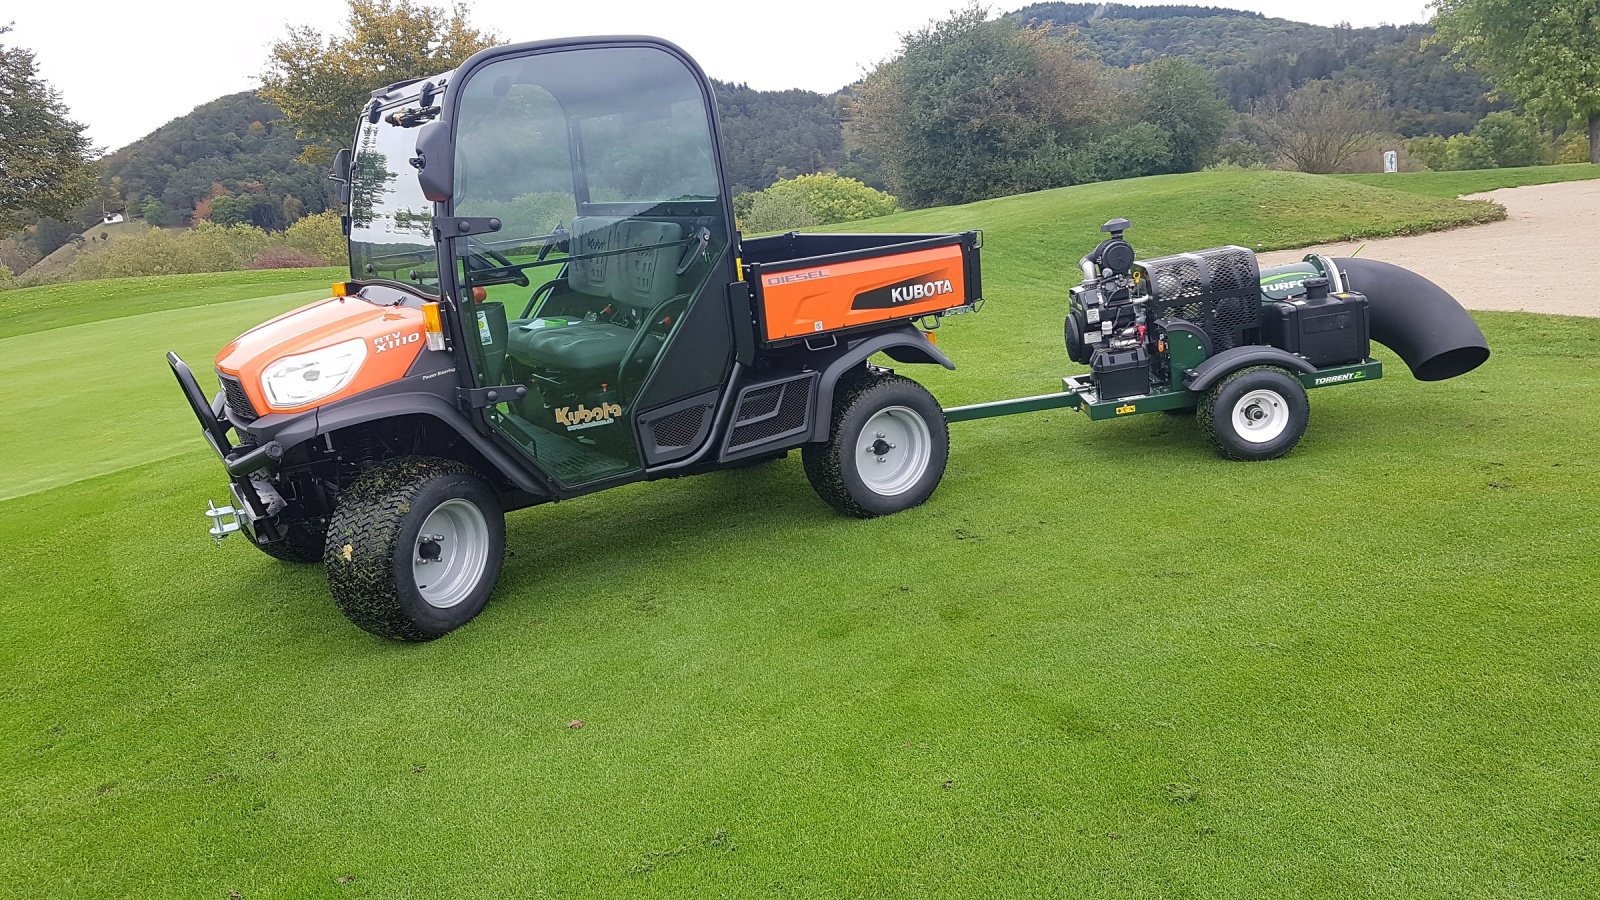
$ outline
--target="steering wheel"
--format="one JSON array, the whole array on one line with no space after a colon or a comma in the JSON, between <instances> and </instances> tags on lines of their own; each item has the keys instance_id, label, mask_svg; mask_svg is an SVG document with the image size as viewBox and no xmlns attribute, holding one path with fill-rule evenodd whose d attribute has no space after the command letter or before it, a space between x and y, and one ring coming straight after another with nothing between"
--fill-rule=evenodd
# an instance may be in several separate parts
<instances>
[{"instance_id":1,"label":"steering wheel","mask_svg":"<svg viewBox=\"0 0 1600 900\"><path fill-rule=\"evenodd\" d=\"M617 384L624 384L626 373L646 339L651 335L662 329L669 333L677 320L663 321L681 312L677 307L686 307L689 299L689 294L680 294L668 298L657 304L643 320L636 335L630 344L619 365L617 376Z\"/></svg>"},{"instance_id":2,"label":"steering wheel","mask_svg":"<svg viewBox=\"0 0 1600 900\"><path fill-rule=\"evenodd\" d=\"M516 264L499 252L475 237L467 236L466 241L469 248L494 261L499 266L474 269L471 262L474 257L466 256L468 273L486 276L489 280L506 275L506 280L520 287L525 287L531 284L525 273L516 268Z\"/></svg>"}]
</instances>

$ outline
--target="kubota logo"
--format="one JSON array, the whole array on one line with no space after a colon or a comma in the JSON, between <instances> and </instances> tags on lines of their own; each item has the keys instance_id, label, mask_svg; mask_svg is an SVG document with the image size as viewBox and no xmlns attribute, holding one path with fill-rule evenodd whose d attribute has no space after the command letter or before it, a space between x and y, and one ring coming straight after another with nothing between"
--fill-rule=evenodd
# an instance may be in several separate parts
<instances>
[{"instance_id":1,"label":"kubota logo","mask_svg":"<svg viewBox=\"0 0 1600 900\"><path fill-rule=\"evenodd\" d=\"M397 331L372 339L376 352L382 352L422 341L422 335L421 331L409 333Z\"/></svg>"},{"instance_id":2,"label":"kubota logo","mask_svg":"<svg viewBox=\"0 0 1600 900\"><path fill-rule=\"evenodd\" d=\"M610 424L623 413L622 406L607 402L591 408L580 403L576 408L562 407L555 410L555 418L558 423L564 425L570 431Z\"/></svg>"},{"instance_id":3,"label":"kubota logo","mask_svg":"<svg viewBox=\"0 0 1600 900\"><path fill-rule=\"evenodd\" d=\"M891 302L900 303L921 299L954 292L952 282L946 279L891 288Z\"/></svg>"},{"instance_id":4,"label":"kubota logo","mask_svg":"<svg viewBox=\"0 0 1600 900\"><path fill-rule=\"evenodd\" d=\"M885 309L956 293L952 278L944 277L945 272L937 272L918 276L901 282L858 294L852 304L852 309Z\"/></svg>"}]
</instances>

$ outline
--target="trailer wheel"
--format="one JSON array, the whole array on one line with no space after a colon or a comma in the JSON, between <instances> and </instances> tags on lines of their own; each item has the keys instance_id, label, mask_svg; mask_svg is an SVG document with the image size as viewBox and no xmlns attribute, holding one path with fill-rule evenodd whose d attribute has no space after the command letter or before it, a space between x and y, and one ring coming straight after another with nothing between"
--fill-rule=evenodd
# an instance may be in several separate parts
<instances>
[{"instance_id":1,"label":"trailer wheel","mask_svg":"<svg viewBox=\"0 0 1600 900\"><path fill-rule=\"evenodd\" d=\"M407 641L433 640L467 623L481 611L497 579L504 552L504 513L493 490L468 465L445 459L404 457L379 464L366 472L342 495L330 522L324 560L331 593L343 613L358 626L376 635Z\"/></svg>"},{"instance_id":2,"label":"trailer wheel","mask_svg":"<svg viewBox=\"0 0 1600 900\"><path fill-rule=\"evenodd\" d=\"M949 436L944 413L932 395L919 383L898 375L880 375L841 385L835 399L829 440L806 445L801 452L806 475L819 496L842 513L862 518L891 514L921 504L932 494L942 477L948 457Z\"/></svg>"},{"instance_id":3,"label":"trailer wheel","mask_svg":"<svg viewBox=\"0 0 1600 900\"><path fill-rule=\"evenodd\" d=\"M1286 454L1298 443L1308 424L1308 403L1305 390L1299 380L1286 370L1269 366L1246 367L1227 375L1206 393L1197 409L1196 418L1202 432L1223 456L1230 459L1252 461L1278 458Z\"/></svg>"},{"instance_id":4,"label":"trailer wheel","mask_svg":"<svg viewBox=\"0 0 1600 900\"><path fill-rule=\"evenodd\" d=\"M284 562L297 563L319 563L324 557L326 534L325 526L318 527L309 522L284 525L284 537L278 541L260 542L254 534L248 534L250 542L264 554Z\"/></svg>"}]
</instances>

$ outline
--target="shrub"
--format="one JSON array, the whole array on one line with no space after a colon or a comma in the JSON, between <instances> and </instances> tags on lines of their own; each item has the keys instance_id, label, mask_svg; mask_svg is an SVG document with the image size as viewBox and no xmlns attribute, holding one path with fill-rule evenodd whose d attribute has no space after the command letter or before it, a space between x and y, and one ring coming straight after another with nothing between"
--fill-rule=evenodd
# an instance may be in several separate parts
<instances>
[{"instance_id":1,"label":"shrub","mask_svg":"<svg viewBox=\"0 0 1600 900\"><path fill-rule=\"evenodd\" d=\"M1076 171L1074 181L1085 182L1122 179L1156 174L1170 171L1174 155L1170 134L1159 126L1146 122L1139 122L1117 130L1089 147L1082 155L1082 160Z\"/></svg>"},{"instance_id":2,"label":"shrub","mask_svg":"<svg viewBox=\"0 0 1600 900\"><path fill-rule=\"evenodd\" d=\"M1569 130L1560 140L1555 147L1554 162L1558 164L1585 163L1589 162L1589 142L1586 134L1580 129Z\"/></svg>"},{"instance_id":3,"label":"shrub","mask_svg":"<svg viewBox=\"0 0 1600 900\"><path fill-rule=\"evenodd\" d=\"M338 213L332 210L301 218L283 232L282 239L287 246L319 260L323 265L345 265L348 261L346 240Z\"/></svg>"},{"instance_id":4,"label":"shrub","mask_svg":"<svg viewBox=\"0 0 1600 900\"><path fill-rule=\"evenodd\" d=\"M810 208L796 196L772 195L764 191L745 195L751 198L747 206L749 211L741 221L741 229L753 233L778 232L808 227L822 224Z\"/></svg>"},{"instance_id":5,"label":"shrub","mask_svg":"<svg viewBox=\"0 0 1600 900\"><path fill-rule=\"evenodd\" d=\"M9 290L17 286L15 277L11 269L0 264L0 291L4 291Z\"/></svg>"},{"instance_id":6,"label":"shrub","mask_svg":"<svg viewBox=\"0 0 1600 900\"><path fill-rule=\"evenodd\" d=\"M1504 111L1488 113L1473 129L1470 135L1482 143L1484 152L1495 167L1510 167L1540 165L1546 161L1545 138L1537 123L1532 119Z\"/></svg>"},{"instance_id":7,"label":"shrub","mask_svg":"<svg viewBox=\"0 0 1600 900\"><path fill-rule=\"evenodd\" d=\"M743 195L735 201L736 210L741 213L743 229L756 233L860 220L889 214L897 211L898 203L892 195L871 188L859 181L834 174L810 174L779 181L763 191Z\"/></svg>"},{"instance_id":8,"label":"shrub","mask_svg":"<svg viewBox=\"0 0 1600 900\"><path fill-rule=\"evenodd\" d=\"M188 231L152 229L85 251L73 263L70 274L75 279L101 278L241 270L272 242L269 236L259 229L249 226L224 226L203 222Z\"/></svg>"},{"instance_id":9,"label":"shrub","mask_svg":"<svg viewBox=\"0 0 1600 900\"><path fill-rule=\"evenodd\" d=\"M249 265L249 269L267 269L306 268L324 265L324 260L294 248L280 245L267 248L256 255Z\"/></svg>"}]
</instances>

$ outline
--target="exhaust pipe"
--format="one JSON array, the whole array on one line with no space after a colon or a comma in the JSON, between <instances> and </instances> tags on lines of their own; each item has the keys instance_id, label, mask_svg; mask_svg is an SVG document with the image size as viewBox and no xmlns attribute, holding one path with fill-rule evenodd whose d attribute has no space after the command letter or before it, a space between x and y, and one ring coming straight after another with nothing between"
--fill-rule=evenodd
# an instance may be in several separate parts
<instances>
[{"instance_id":1,"label":"exhaust pipe","mask_svg":"<svg viewBox=\"0 0 1600 900\"><path fill-rule=\"evenodd\" d=\"M1469 314L1451 295L1429 280L1409 270L1377 260L1350 258L1329 259L1340 275L1345 289L1366 295L1369 305L1371 338L1397 353L1419 381L1438 381L1460 376L1482 365L1491 353L1483 334Z\"/></svg>"}]
</instances>

